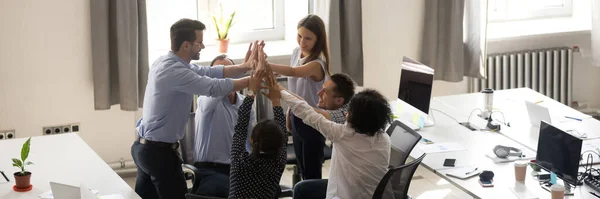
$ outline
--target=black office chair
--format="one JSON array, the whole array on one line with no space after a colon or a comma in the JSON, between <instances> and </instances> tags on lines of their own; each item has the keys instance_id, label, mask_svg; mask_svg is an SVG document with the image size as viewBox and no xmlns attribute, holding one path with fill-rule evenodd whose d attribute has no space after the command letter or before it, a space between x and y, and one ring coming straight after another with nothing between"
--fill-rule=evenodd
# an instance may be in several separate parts
<instances>
[{"instance_id":1,"label":"black office chair","mask_svg":"<svg viewBox=\"0 0 600 199\"><path fill-rule=\"evenodd\" d=\"M396 143L400 142L396 147L392 147L390 155L390 168L398 167L405 164L411 152L416 145L420 140L422 136L411 128L399 121L394 121L391 125L387 130L388 135L391 136L395 133L394 137L399 137L398 139L394 139Z\"/></svg>"},{"instance_id":2,"label":"black office chair","mask_svg":"<svg viewBox=\"0 0 600 199\"><path fill-rule=\"evenodd\" d=\"M427 154L423 154L423 155L410 163L397 167L390 169L384 176L378 185L373 195L373 199L409 199L411 198L408 194L409 187L413 176L417 168L426 155Z\"/></svg>"},{"instance_id":3,"label":"black office chair","mask_svg":"<svg viewBox=\"0 0 600 199\"><path fill-rule=\"evenodd\" d=\"M195 183L200 181L200 176L196 174L198 174L198 170L194 165L193 167L194 161L194 156L193 158L195 147L194 149L195 139L195 113L191 113L188 117L188 121L185 128L185 133L183 138L180 142L180 152L182 156L183 162L182 166L185 174L186 180L191 180L193 185L191 188L188 188L188 192L193 194L199 184Z\"/></svg>"}]
</instances>

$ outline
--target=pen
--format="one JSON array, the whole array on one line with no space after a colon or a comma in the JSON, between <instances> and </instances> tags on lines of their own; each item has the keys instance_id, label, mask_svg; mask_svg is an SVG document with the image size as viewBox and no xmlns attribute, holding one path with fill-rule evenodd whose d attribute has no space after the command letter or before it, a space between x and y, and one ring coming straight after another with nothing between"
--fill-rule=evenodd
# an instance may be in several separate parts
<instances>
[{"instance_id":1,"label":"pen","mask_svg":"<svg viewBox=\"0 0 600 199\"><path fill-rule=\"evenodd\" d=\"M582 121L582 119L571 117L569 116L565 116L565 118L571 119L579 121Z\"/></svg>"},{"instance_id":2,"label":"pen","mask_svg":"<svg viewBox=\"0 0 600 199\"><path fill-rule=\"evenodd\" d=\"M468 175L476 171L477 171L478 168L475 168L475 169L469 172L466 172L465 175Z\"/></svg>"},{"instance_id":3,"label":"pen","mask_svg":"<svg viewBox=\"0 0 600 199\"><path fill-rule=\"evenodd\" d=\"M543 102L543 100L542 100L535 102L535 104L538 104Z\"/></svg>"},{"instance_id":4,"label":"pen","mask_svg":"<svg viewBox=\"0 0 600 199\"><path fill-rule=\"evenodd\" d=\"M600 196L597 194L593 192L588 192L591 194L597 197L598 198L600 198Z\"/></svg>"},{"instance_id":5,"label":"pen","mask_svg":"<svg viewBox=\"0 0 600 199\"><path fill-rule=\"evenodd\" d=\"M10 181L4 173L5 172L1 171L0 172L4 178L5 178L7 182L11 182Z\"/></svg>"}]
</instances>

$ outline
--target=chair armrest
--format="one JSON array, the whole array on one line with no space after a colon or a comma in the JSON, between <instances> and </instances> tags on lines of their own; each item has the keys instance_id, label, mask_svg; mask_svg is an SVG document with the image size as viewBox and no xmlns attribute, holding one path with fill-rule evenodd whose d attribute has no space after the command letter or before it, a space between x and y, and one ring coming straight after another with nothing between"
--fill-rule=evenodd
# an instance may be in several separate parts
<instances>
[{"instance_id":1,"label":"chair armrest","mask_svg":"<svg viewBox=\"0 0 600 199\"><path fill-rule=\"evenodd\" d=\"M195 166L188 164L182 164L183 172L185 173L189 173L189 171L193 172L191 173L193 177L192 180L192 187L190 191L192 192L192 193L196 191L197 187L199 186L198 183L200 182L201 178L199 174L199 170Z\"/></svg>"},{"instance_id":2,"label":"chair armrest","mask_svg":"<svg viewBox=\"0 0 600 199\"><path fill-rule=\"evenodd\" d=\"M195 166L188 164L182 164L182 168L188 169L192 171L194 175L198 174L199 172L199 171Z\"/></svg>"}]
</instances>

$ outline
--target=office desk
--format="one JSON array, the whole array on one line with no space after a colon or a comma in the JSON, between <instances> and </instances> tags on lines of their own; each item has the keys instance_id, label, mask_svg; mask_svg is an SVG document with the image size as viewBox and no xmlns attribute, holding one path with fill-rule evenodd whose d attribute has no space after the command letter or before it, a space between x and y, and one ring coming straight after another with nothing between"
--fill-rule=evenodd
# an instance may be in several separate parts
<instances>
[{"instance_id":1,"label":"office desk","mask_svg":"<svg viewBox=\"0 0 600 199\"><path fill-rule=\"evenodd\" d=\"M518 89L513 89L497 91L494 94L494 106L497 111L501 111L506 118L506 122L510 123L510 127L503 124L500 133L532 150L536 150L537 148L539 133L539 128L531 125L527 109L524 103L525 100L533 102L542 101L540 105L547 107L553 119L558 118L563 120L555 121L551 124L563 130L575 130L574 135L581 134L586 134L588 138L581 138L586 142L592 139L600 138L600 121L556 101L528 88L520 88ZM435 105L443 104L440 109L444 109L449 114L458 120L464 122L468 121L469 116L474 109L483 107L483 96L479 93L471 93L458 95L439 97L432 99L437 102L432 104L432 108ZM471 117L471 121L478 120L482 120L476 115L480 113L476 110ZM569 116L583 119L582 122L564 118L564 116ZM494 114L494 119L502 120L502 116L498 114Z\"/></svg>"},{"instance_id":2,"label":"office desk","mask_svg":"<svg viewBox=\"0 0 600 199\"><path fill-rule=\"evenodd\" d=\"M122 178L117 175L76 133L70 133L57 135L33 137L31 139L31 148L28 160L34 163L34 165L29 165L27 169L32 172L31 181L33 189L27 192L15 192L12 188L15 183L13 173L19 170L12 166L11 158L20 158L21 145L27 140L24 138L0 141L0 167L11 181L6 183L4 179L0 178L0 198L7 198L26 199L37 198L42 193L50 190L49 182L52 181L79 186L83 182L88 188L100 191L98 195L120 194L127 199L135 199L140 198Z\"/></svg>"},{"instance_id":3,"label":"office desk","mask_svg":"<svg viewBox=\"0 0 600 199\"><path fill-rule=\"evenodd\" d=\"M477 131L472 131L458 124L454 119L463 122L467 121L469 115L473 109L483 107L483 103L478 93L441 97L437 97L432 100L430 113L435 117L435 126L427 127L418 131L422 136L437 143L456 142L464 146L467 150L442 153L433 153L426 156L421 165L437 174L475 198L518 198L509 189L514 186L525 187L536 197L543 198L550 198L550 193L539 186L538 182L528 175L525 184L515 182L513 162L495 164L486 154L493 154L492 150L494 146L499 145L512 146L524 150L526 154L535 154L540 129L530 126L527 111L522 100L536 101L531 99L542 99L551 110L551 114L555 112L568 114L577 117L584 118L578 129L586 132L590 137L598 134L590 130L600 128L600 122L544 96L529 89L515 89L505 91L496 91L494 97L494 105L505 114L511 124L511 128L504 126L501 132ZM447 176L448 173L465 166L476 166L480 170L492 170L495 174L493 188L483 188L478 182L477 176L464 180ZM575 196L569 196L565 198L596 198L588 192L592 191L586 186L581 186L574 190ZM447 158L457 159L455 168L442 167L443 161ZM424 152L419 147L424 145L420 142L411 153L410 157L417 158ZM399 142L393 133L391 137L392 146ZM474 115L471 121L481 119ZM528 173L532 173L532 169L528 167Z\"/></svg>"}]
</instances>

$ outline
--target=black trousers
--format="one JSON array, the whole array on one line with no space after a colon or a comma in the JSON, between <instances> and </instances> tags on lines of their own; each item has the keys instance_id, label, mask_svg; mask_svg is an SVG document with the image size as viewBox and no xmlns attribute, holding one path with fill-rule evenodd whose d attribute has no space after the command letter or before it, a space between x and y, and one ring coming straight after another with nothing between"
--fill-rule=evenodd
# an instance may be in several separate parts
<instances>
[{"instance_id":1,"label":"black trousers","mask_svg":"<svg viewBox=\"0 0 600 199\"><path fill-rule=\"evenodd\" d=\"M187 184L186 184L182 168L182 158L176 150L170 147L163 147L150 144L142 144L138 141L135 141L131 149L131 153L138 170L135 188L136 193L143 199L185 199L185 195L187 192Z\"/></svg>"},{"instance_id":2,"label":"black trousers","mask_svg":"<svg viewBox=\"0 0 600 199\"><path fill-rule=\"evenodd\" d=\"M303 179L322 179L322 165L324 161L324 157L325 137L315 129L305 124L301 119L297 117L290 111L290 117L291 119L294 149L296 154L297 161L297 165Z\"/></svg>"},{"instance_id":3,"label":"black trousers","mask_svg":"<svg viewBox=\"0 0 600 199\"><path fill-rule=\"evenodd\" d=\"M197 162L193 165L198 169L199 181L194 183L196 187L191 191L197 195L220 197L225 198L229 197L230 183L230 179L229 181L230 173L230 167L224 164L214 165L210 165L203 163Z\"/></svg>"}]
</instances>

